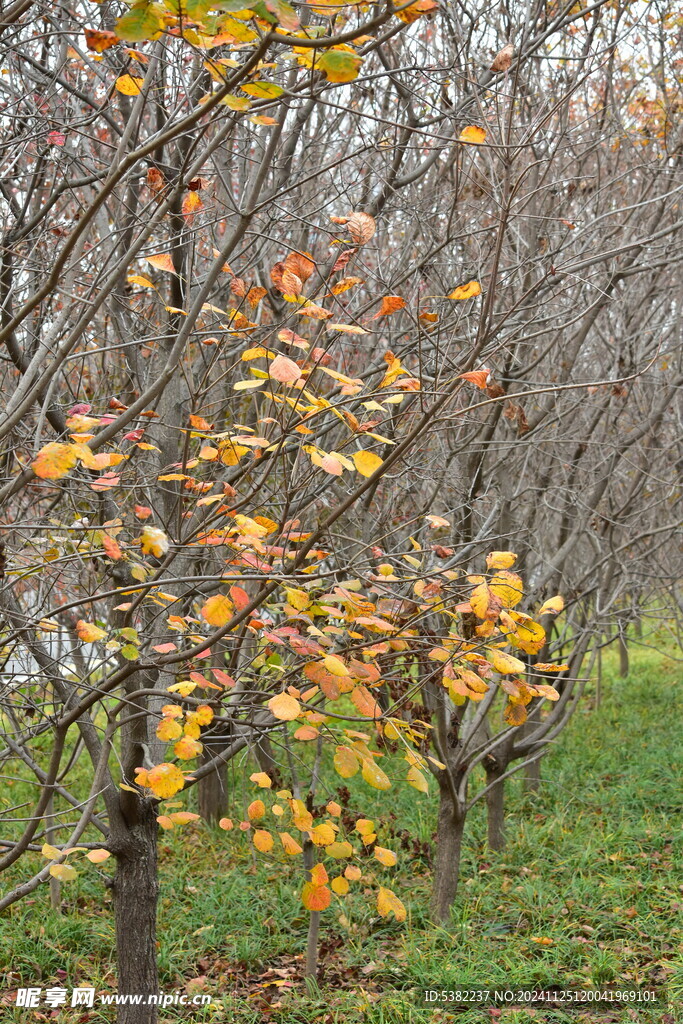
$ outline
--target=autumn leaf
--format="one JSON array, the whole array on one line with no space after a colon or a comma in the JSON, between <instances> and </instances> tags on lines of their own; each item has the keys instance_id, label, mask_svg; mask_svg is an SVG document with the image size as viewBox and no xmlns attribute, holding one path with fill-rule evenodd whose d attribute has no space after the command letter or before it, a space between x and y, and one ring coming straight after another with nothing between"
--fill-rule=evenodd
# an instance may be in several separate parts
<instances>
[{"instance_id":1,"label":"autumn leaf","mask_svg":"<svg viewBox=\"0 0 683 1024\"><path fill-rule=\"evenodd\" d=\"M294 361L282 355L279 355L269 364L268 371L270 377L275 380L282 383L293 383L297 381L301 378L301 370Z\"/></svg>"},{"instance_id":2,"label":"autumn leaf","mask_svg":"<svg viewBox=\"0 0 683 1024\"><path fill-rule=\"evenodd\" d=\"M158 5L145 2L138 2L133 5L129 11L116 21L116 31L119 37L128 42L139 42L149 39L154 39L160 33L164 26L164 12Z\"/></svg>"},{"instance_id":3,"label":"autumn leaf","mask_svg":"<svg viewBox=\"0 0 683 1024\"><path fill-rule=\"evenodd\" d=\"M375 846L373 851L375 859L379 861L383 866L392 867L397 863L397 856L393 851L377 846Z\"/></svg>"},{"instance_id":4,"label":"autumn leaf","mask_svg":"<svg viewBox=\"0 0 683 1024\"><path fill-rule=\"evenodd\" d=\"M504 719L506 723L512 726L521 726L527 719L527 713L526 709L522 704L516 703L508 702L504 711Z\"/></svg>"},{"instance_id":5,"label":"autumn leaf","mask_svg":"<svg viewBox=\"0 0 683 1024\"><path fill-rule=\"evenodd\" d=\"M362 685L356 685L350 694L350 699L361 715L371 718L377 718L381 717L382 709L374 697L366 687Z\"/></svg>"},{"instance_id":6,"label":"autumn leaf","mask_svg":"<svg viewBox=\"0 0 683 1024\"><path fill-rule=\"evenodd\" d=\"M363 759L362 763L361 772L364 781L373 788L380 790L386 790L391 788L391 783L388 777L377 765L373 760Z\"/></svg>"},{"instance_id":7,"label":"autumn leaf","mask_svg":"<svg viewBox=\"0 0 683 1024\"><path fill-rule=\"evenodd\" d=\"M448 298L454 300L463 301L477 296L481 294L481 287L478 281L472 280L464 284L457 287L453 292L449 294Z\"/></svg>"},{"instance_id":8,"label":"autumn leaf","mask_svg":"<svg viewBox=\"0 0 683 1024\"><path fill-rule=\"evenodd\" d=\"M176 765L168 763L162 763L148 770L141 768L135 768L136 781L139 785L152 790L155 795L161 799L168 799L184 788L185 780L182 772Z\"/></svg>"},{"instance_id":9,"label":"autumn leaf","mask_svg":"<svg viewBox=\"0 0 683 1024\"><path fill-rule=\"evenodd\" d=\"M270 851L274 844L273 838L267 830L258 829L253 832L252 839L253 845L259 852L266 853Z\"/></svg>"},{"instance_id":10,"label":"autumn leaf","mask_svg":"<svg viewBox=\"0 0 683 1024\"><path fill-rule=\"evenodd\" d=\"M338 895L343 895L347 894L350 888L349 883L343 876L337 876L331 881L330 886L333 891Z\"/></svg>"},{"instance_id":11,"label":"autumn leaf","mask_svg":"<svg viewBox=\"0 0 683 1024\"><path fill-rule=\"evenodd\" d=\"M53 877L63 882L73 880L78 876L78 872L71 866L66 864L59 864L57 865L52 865L49 869L49 874Z\"/></svg>"},{"instance_id":12,"label":"autumn leaf","mask_svg":"<svg viewBox=\"0 0 683 1024\"><path fill-rule=\"evenodd\" d=\"M182 213L188 224L192 224L195 214L202 210L204 205L198 191L190 191L185 197L182 206Z\"/></svg>"},{"instance_id":13,"label":"autumn leaf","mask_svg":"<svg viewBox=\"0 0 683 1024\"><path fill-rule=\"evenodd\" d=\"M380 887L377 897L377 910L380 916L384 918L388 917L392 913L397 921L402 923L406 918L406 910L403 904L392 891L384 887Z\"/></svg>"},{"instance_id":14,"label":"autumn leaf","mask_svg":"<svg viewBox=\"0 0 683 1024\"><path fill-rule=\"evenodd\" d=\"M366 450L359 450L351 454L356 470L364 476L369 477L383 464L383 460L375 454Z\"/></svg>"},{"instance_id":15,"label":"autumn leaf","mask_svg":"<svg viewBox=\"0 0 683 1024\"><path fill-rule=\"evenodd\" d=\"M335 83L341 83L353 81L358 75L363 58L347 47L327 49L317 63L317 68L323 71L328 81Z\"/></svg>"},{"instance_id":16,"label":"autumn leaf","mask_svg":"<svg viewBox=\"0 0 683 1024\"><path fill-rule=\"evenodd\" d=\"M346 225L349 234L353 242L357 245L362 245L368 242L374 235L376 228L375 219L369 214L360 211L356 211L351 214Z\"/></svg>"},{"instance_id":17,"label":"autumn leaf","mask_svg":"<svg viewBox=\"0 0 683 1024\"><path fill-rule=\"evenodd\" d=\"M183 730L180 723L170 718L165 718L157 725L156 732L157 738L165 742L173 741L182 736Z\"/></svg>"},{"instance_id":18,"label":"autumn leaf","mask_svg":"<svg viewBox=\"0 0 683 1024\"><path fill-rule=\"evenodd\" d=\"M95 864L101 863L109 859L111 855L108 850L101 848L99 849L91 850L86 855L86 859Z\"/></svg>"},{"instance_id":19,"label":"autumn leaf","mask_svg":"<svg viewBox=\"0 0 683 1024\"><path fill-rule=\"evenodd\" d=\"M360 765L360 758L349 746L337 746L334 758L334 767L338 774L343 778L350 778L356 774Z\"/></svg>"},{"instance_id":20,"label":"autumn leaf","mask_svg":"<svg viewBox=\"0 0 683 1024\"><path fill-rule=\"evenodd\" d=\"M394 295L387 295L382 298L380 310L374 315L373 319L376 319L380 317L388 316L405 307L406 303L404 299L400 296Z\"/></svg>"},{"instance_id":21,"label":"autumn leaf","mask_svg":"<svg viewBox=\"0 0 683 1024\"><path fill-rule=\"evenodd\" d=\"M333 675L339 677L345 677L349 676L349 672L343 661L334 655L328 655L323 659L322 664L325 669Z\"/></svg>"},{"instance_id":22,"label":"autumn leaf","mask_svg":"<svg viewBox=\"0 0 683 1024\"><path fill-rule=\"evenodd\" d=\"M75 446L56 442L50 442L41 449L32 463L31 467L36 476L42 479L62 479L77 464L77 450Z\"/></svg>"},{"instance_id":23,"label":"autumn leaf","mask_svg":"<svg viewBox=\"0 0 683 1024\"><path fill-rule=\"evenodd\" d=\"M76 629L78 637L84 642L91 643L104 639L107 635L107 631L100 628L95 625L84 620L78 620L76 624Z\"/></svg>"},{"instance_id":24,"label":"autumn leaf","mask_svg":"<svg viewBox=\"0 0 683 1024\"><path fill-rule=\"evenodd\" d=\"M486 140L486 130L479 126L470 125L464 128L459 134L458 141L468 144L480 145Z\"/></svg>"},{"instance_id":25,"label":"autumn leaf","mask_svg":"<svg viewBox=\"0 0 683 1024\"><path fill-rule=\"evenodd\" d=\"M250 803L247 809L247 815L250 820L258 820L265 816L266 810L265 805L262 800L256 799Z\"/></svg>"},{"instance_id":26,"label":"autumn leaf","mask_svg":"<svg viewBox=\"0 0 683 1024\"><path fill-rule=\"evenodd\" d=\"M270 789L272 786L272 782L269 776L264 772L252 773L249 779L257 785L262 788Z\"/></svg>"},{"instance_id":27,"label":"autumn leaf","mask_svg":"<svg viewBox=\"0 0 683 1024\"><path fill-rule=\"evenodd\" d=\"M486 566L490 569L506 569L511 567L517 559L517 555L509 551L493 551L488 554L486 560Z\"/></svg>"},{"instance_id":28,"label":"autumn leaf","mask_svg":"<svg viewBox=\"0 0 683 1024\"><path fill-rule=\"evenodd\" d=\"M512 43L507 43L496 55L491 65L490 70L495 73L506 71L510 68L514 51L514 47Z\"/></svg>"},{"instance_id":29,"label":"autumn leaf","mask_svg":"<svg viewBox=\"0 0 683 1024\"><path fill-rule=\"evenodd\" d=\"M328 908L331 902L331 890L326 886L320 886L310 882L306 882L303 887L301 897L304 907L310 911L322 911Z\"/></svg>"},{"instance_id":30,"label":"autumn leaf","mask_svg":"<svg viewBox=\"0 0 683 1024\"><path fill-rule=\"evenodd\" d=\"M474 384L481 389L485 390L491 374L490 368L485 367L480 370L467 372L460 375L459 378Z\"/></svg>"},{"instance_id":31,"label":"autumn leaf","mask_svg":"<svg viewBox=\"0 0 683 1024\"><path fill-rule=\"evenodd\" d=\"M87 48L97 53L101 53L112 46L117 44L120 40L116 33L110 31L85 28L84 32Z\"/></svg>"},{"instance_id":32,"label":"autumn leaf","mask_svg":"<svg viewBox=\"0 0 683 1024\"><path fill-rule=\"evenodd\" d=\"M503 674L517 674L525 671L526 666L522 661L506 653L499 650L493 650L491 653L491 662L496 672Z\"/></svg>"},{"instance_id":33,"label":"autumn leaf","mask_svg":"<svg viewBox=\"0 0 683 1024\"><path fill-rule=\"evenodd\" d=\"M533 672L557 672L557 673L569 670L569 664L543 663L537 663L533 665Z\"/></svg>"},{"instance_id":34,"label":"autumn leaf","mask_svg":"<svg viewBox=\"0 0 683 1024\"><path fill-rule=\"evenodd\" d=\"M145 258L146 262L160 270L175 274L176 272L171 254L167 253L163 253L157 254Z\"/></svg>"},{"instance_id":35,"label":"autumn leaf","mask_svg":"<svg viewBox=\"0 0 683 1024\"><path fill-rule=\"evenodd\" d=\"M231 619L233 612L233 605L229 598L224 595L218 594L209 598L202 607L200 611L201 616L210 625L216 627L221 627L226 625Z\"/></svg>"},{"instance_id":36,"label":"autumn leaf","mask_svg":"<svg viewBox=\"0 0 683 1024\"><path fill-rule=\"evenodd\" d=\"M285 853L290 856L296 855L302 852L302 847L288 832L278 833Z\"/></svg>"},{"instance_id":37,"label":"autumn leaf","mask_svg":"<svg viewBox=\"0 0 683 1024\"><path fill-rule=\"evenodd\" d=\"M182 760L189 760L200 755L204 746L197 740L187 735L178 740L174 745L174 752L175 756Z\"/></svg>"},{"instance_id":38,"label":"autumn leaf","mask_svg":"<svg viewBox=\"0 0 683 1024\"><path fill-rule=\"evenodd\" d=\"M537 613L539 617L550 613L557 615L563 610L565 606L563 596L557 595L547 600L542 606Z\"/></svg>"},{"instance_id":39,"label":"autumn leaf","mask_svg":"<svg viewBox=\"0 0 683 1024\"><path fill-rule=\"evenodd\" d=\"M296 719L301 713L301 707L298 701L288 693L283 692L270 699L266 704L274 717L284 721L288 721Z\"/></svg>"},{"instance_id":40,"label":"autumn leaf","mask_svg":"<svg viewBox=\"0 0 683 1024\"><path fill-rule=\"evenodd\" d=\"M135 96L139 94L144 83L144 79L138 78L125 74L116 79L115 86L118 91L124 95L129 96Z\"/></svg>"},{"instance_id":41,"label":"autumn leaf","mask_svg":"<svg viewBox=\"0 0 683 1024\"><path fill-rule=\"evenodd\" d=\"M169 550L169 542L167 537L163 530L150 526L145 526L140 539L141 547L143 554L160 558Z\"/></svg>"}]
</instances>

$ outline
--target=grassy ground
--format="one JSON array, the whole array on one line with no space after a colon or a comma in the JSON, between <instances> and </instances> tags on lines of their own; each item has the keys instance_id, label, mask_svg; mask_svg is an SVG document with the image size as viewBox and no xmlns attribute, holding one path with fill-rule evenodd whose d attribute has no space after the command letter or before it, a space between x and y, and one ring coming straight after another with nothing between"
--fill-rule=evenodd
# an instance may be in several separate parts
<instances>
[{"instance_id":1,"label":"grassy ground","mask_svg":"<svg viewBox=\"0 0 683 1024\"><path fill-rule=\"evenodd\" d=\"M509 784L509 849L495 857L486 851L484 814L477 808L470 819L461 886L450 930L434 928L427 917L430 884L429 842L433 829L433 801L409 789L371 794L367 813L379 822L381 842L400 853L399 867L387 872L373 861L376 879L394 889L410 910L405 926L378 918L373 898L359 890L323 914L320 986L307 986L300 978L307 923L299 902L300 878L268 858L252 859L243 838L199 826L163 836L160 959L162 990L205 991L215 996L213 1007L191 1011L169 1008L160 1015L164 1024L182 1020L340 1024L390 1024L447 1021L515 1024L599 1021L673 1024L683 1020L683 875L681 853L683 730L677 686L683 683L682 665L652 651L634 652L629 680L615 678L612 656L606 657L601 706L596 710L593 690L545 762L541 792L529 797L517 781ZM108 895L93 869L64 889L64 913L50 913L45 888L12 908L0 934L0 988L88 985L114 991L113 934ZM611 983L625 988L650 984L668 988L668 1007L559 1010L511 1008L422 1009L417 995L422 988L585 986ZM68 1009L44 1020L105 1022L113 1020L113 1011ZM2 1022L40 1020L38 1011L18 1010L7 1001L2 1011Z\"/></svg>"}]
</instances>

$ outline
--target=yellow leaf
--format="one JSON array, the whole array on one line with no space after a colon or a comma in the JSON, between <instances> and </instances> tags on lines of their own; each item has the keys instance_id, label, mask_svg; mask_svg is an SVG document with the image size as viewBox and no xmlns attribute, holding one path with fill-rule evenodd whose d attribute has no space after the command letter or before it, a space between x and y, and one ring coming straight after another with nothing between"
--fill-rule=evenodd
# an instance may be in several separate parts
<instances>
[{"instance_id":1,"label":"yellow leaf","mask_svg":"<svg viewBox=\"0 0 683 1024\"><path fill-rule=\"evenodd\" d=\"M512 608L522 599L523 593L523 584L521 579L516 573L505 570L501 570L495 575L490 578L488 585L490 591L502 604L506 608Z\"/></svg>"},{"instance_id":2,"label":"yellow leaf","mask_svg":"<svg viewBox=\"0 0 683 1024\"><path fill-rule=\"evenodd\" d=\"M561 672L569 670L569 664L543 663L536 663L533 667L533 671L552 672Z\"/></svg>"},{"instance_id":3,"label":"yellow leaf","mask_svg":"<svg viewBox=\"0 0 683 1024\"><path fill-rule=\"evenodd\" d=\"M259 772L251 775L250 780L262 788L272 788L272 783L270 778L265 772Z\"/></svg>"},{"instance_id":4,"label":"yellow leaf","mask_svg":"<svg viewBox=\"0 0 683 1024\"><path fill-rule=\"evenodd\" d=\"M216 627L221 627L225 625L230 621L233 611L233 605L229 598L224 595L218 594L209 598L202 607L200 611L201 616L210 625Z\"/></svg>"},{"instance_id":5,"label":"yellow leaf","mask_svg":"<svg viewBox=\"0 0 683 1024\"><path fill-rule=\"evenodd\" d=\"M156 734L159 739L166 742L178 739L182 734L183 730L181 724L173 719L169 717L164 719L157 725Z\"/></svg>"},{"instance_id":6,"label":"yellow leaf","mask_svg":"<svg viewBox=\"0 0 683 1024\"><path fill-rule=\"evenodd\" d=\"M352 453L352 457L356 470L364 476L367 477L371 476L379 467L383 465L383 460L375 454L366 450L361 450Z\"/></svg>"},{"instance_id":7,"label":"yellow leaf","mask_svg":"<svg viewBox=\"0 0 683 1024\"><path fill-rule=\"evenodd\" d=\"M334 758L334 767L338 774L343 778L349 778L353 776L357 773L359 766L359 757L349 746L337 746Z\"/></svg>"},{"instance_id":8,"label":"yellow leaf","mask_svg":"<svg viewBox=\"0 0 683 1024\"><path fill-rule=\"evenodd\" d=\"M290 588L286 588L286 592L287 602L295 609L299 611L305 610L311 604L311 598L305 591L298 589Z\"/></svg>"},{"instance_id":9,"label":"yellow leaf","mask_svg":"<svg viewBox=\"0 0 683 1024\"><path fill-rule=\"evenodd\" d=\"M406 909L402 903L391 890L380 887L377 898L377 909L380 916L384 918L393 913L396 920L402 923L406 918Z\"/></svg>"},{"instance_id":10,"label":"yellow leaf","mask_svg":"<svg viewBox=\"0 0 683 1024\"><path fill-rule=\"evenodd\" d=\"M491 653L491 662L496 672L503 674L517 674L525 671L526 667L521 660L499 650L493 650Z\"/></svg>"},{"instance_id":11,"label":"yellow leaf","mask_svg":"<svg viewBox=\"0 0 683 1024\"><path fill-rule=\"evenodd\" d=\"M479 126L471 125L464 128L459 135L459 141L465 143L478 145L483 143L486 138L486 130Z\"/></svg>"},{"instance_id":12,"label":"yellow leaf","mask_svg":"<svg viewBox=\"0 0 683 1024\"><path fill-rule=\"evenodd\" d=\"M314 845L327 847L335 841L336 835L335 831L330 824L322 823L310 830L310 838Z\"/></svg>"},{"instance_id":13,"label":"yellow leaf","mask_svg":"<svg viewBox=\"0 0 683 1024\"><path fill-rule=\"evenodd\" d=\"M494 551L489 553L486 559L487 568L492 569L506 569L511 567L517 559L517 555L509 551Z\"/></svg>"},{"instance_id":14,"label":"yellow leaf","mask_svg":"<svg viewBox=\"0 0 683 1024\"><path fill-rule=\"evenodd\" d=\"M362 57L346 47L339 47L326 50L318 61L316 66L325 73L328 81L336 83L353 81L358 75L362 61Z\"/></svg>"},{"instance_id":15,"label":"yellow leaf","mask_svg":"<svg viewBox=\"0 0 683 1024\"><path fill-rule=\"evenodd\" d=\"M185 782L183 774L176 765L168 763L162 763L149 770L139 768L135 770L137 777L136 781L147 788L151 789L156 796L162 799L170 798L183 789Z\"/></svg>"},{"instance_id":16,"label":"yellow leaf","mask_svg":"<svg viewBox=\"0 0 683 1024\"><path fill-rule=\"evenodd\" d=\"M152 555L160 559L169 549L169 540L163 530L150 526L145 526L140 539L142 553L148 555Z\"/></svg>"},{"instance_id":17,"label":"yellow leaf","mask_svg":"<svg viewBox=\"0 0 683 1024\"><path fill-rule=\"evenodd\" d=\"M270 699L267 703L269 709L275 718L286 721L295 720L301 713L301 707L298 701L288 693L283 692Z\"/></svg>"},{"instance_id":18,"label":"yellow leaf","mask_svg":"<svg viewBox=\"0 0 683 1024\"><path fill-rule=\"evenodd\" d=\"M348 881L342 876L337 876L330 883L332 890L339 895L344 895L348 893L350 887Z\"/></svg>"},{"instance_id":19,"label":"yellow leaf","mask_svg":"<svg viewBox=\"0 0 683 1024\"><path fill-rule=\"evenodd\" d=\"M60 864L56 865L52 865L49 870L50 875L60 881L70 881L77 877L77 871L72 866L64 864Z\"/></svg>"},{"instance_id":20,"label":"yellow leaf","mask_svg":"<svg viewBox=\"0 0 683 1024\"><path fill-rule=\"evenodd\" d=\"M267 831L258 829L254 831L252 838L253 844L257 850L263 853L267 853L272 849L274 841L271 835Z\"/></svg>"},{"instance_id":21,"label":"yellow leaf","mask_svg":"<svg viewBox=\"0 0 683 1024\"><path fill-rule=\"evenodd\" d=\"M372 787L379 790L386 790L391 787L391 783L387 775L379 768L375 762L363 759L361 771L363 779Z\"/></svg>"},{"instance_id":22,"label":"yellow leaf","mask_svg":"<svg viewBox=\"0 0 683 1024\"><path fill-rule=\"evenodd\" d=\"M49 844L45 843L41 848L41 852L42 856L50 860L55 859L59 859L63 855L61 851L55 847Z\"/></svg>"},{"instance_id":23,"label":"yellow leaf","mask_svg":"<svg viewBox=\"0 0 683 1024\"><path fill-rule=\"evenodd\" d=\"M427 780L423 774L414 765L408 769L406 778L409 784L420 792L427 793L429 792Z\"/></svg>"},{"instance_id":24,"label":"yellow leaf","mask_svg":"<svg viewBox=\"0 0 683 1024\"><path fill-rule=\"evenodd\" d=\"M176 742L173 749L176 757L182 760L188 760L200 755L204 746L199 741L187 735Z\"/></svg>"},{"instance_id":25,"label":"yellow leaf","mask_svg":"<svg viewBox=\"0 0 683 1024\"><path fill-rule=\"evenodd\" d=\"M302 852L302 847L288 832L279 833L279 834L283 848L286 854L293 856Z\"/></svg>"},{"instance_id":26,"label":"yellow leaf","mask_svg":"<svg viewBox=\"0 0 683 1024\"><path fill-rule=\"evenodd\" d=\"M481 292L481 286L476 280L472 280L467 283L456 288L453 292L449 294L448 298L454 300L462 301L478 296Z\"/></svg>"},{"instance_id":27,"label":"yellow leaf","mask_svg":"<svg viewBox=\"0 0 683 1024\"><path fill-rule=\"evenodd\" d=\"M534 690L547 699L552 701L556 701L560 699L560 694L554 687L548 684L534 684Z\"/></svg>"},{"instance_id":28,"label":"yellow leaf","mask_svg":"<svg viewBox=\"0 0 683 1024\"><path fill-rule=\"evenodd\" d=\"M55 442L50 442L41 449L32 463L31 467L36 476L42 479L62 479L77 464L77 449L72 445Z\"/></svg>"},{"instance_id":29,"label":"yellow leaf","mask_svg":"<svg viewBox=\"0 0 683 1024\"><path fill-rule=\"evenodd\" d=\"M115 85L117 90L124 95L130 96L134 96L139 94L144 83L144 79L138 78L125 74L116 79Z\"/></svg>"},{"instance_id":30,"label":"yellow leaf","mask_svg":"<svg viewBox=\"0 0 683 1024\"><path fill-rule=\"evenodd\" d=\"M538 613L538 617L549 613L558 614L563 610L565 606L563 597L560 594L549 599L543 604Z\"/></svg>"},{"instance_id":31,"label":"yellow leaf","mask_svg":"<svg viewBox=\"0 0 683 1024\"><path fill-rule=\"evenodd\" d=\"M354 852L352 845L347 841L335 841L326 846L325 850L326 854L336 860L346 858L352 856Z\"/></svg>"},{"instance_id":32,"label":"yellow leaf","mask_svg":"<svg viewBox=\"0 0 683 1024\"><path fill-rule=\"evenodd\" d=\"M349 675L349 672L344 663L340 659L333 655L328 655L323 660L322 664L328 672L338 677L345 677Z\"/></svg>"},{"instance_id":33,"label":"yellow leaf","mask_svg":"<svg viewBox=\"0 0 683 1024\"><path fill-rule=\"evenodd\" d=\"M154 289L156 287L151 280L146 277L142 275L130 275L127 277L127 281L132 284L135 284L141 287Z\"/></svg>"},{"instance_id":34,"label":"yellow leaf","mask_svg":"<svg viewBox=\"0 0 683 1024\"><path fill-rule=\"evenodd\" d=\"M526 708L521 704L508 702L504 711L504 719L510 726L518 726L523 724L527 718Z\"/></svg>"},{"instance_id":35,"label":"yellow leaf","mask_svg":"<svg viewBox=\"0 0 683 1024\"><path fill-rule=\"evenodd\" d=\"M375 846L374 851L374 856L382 865L389 867L393 867L397 862L397 856L394 852L387 849Z\"/></svg>"}]
</instances>

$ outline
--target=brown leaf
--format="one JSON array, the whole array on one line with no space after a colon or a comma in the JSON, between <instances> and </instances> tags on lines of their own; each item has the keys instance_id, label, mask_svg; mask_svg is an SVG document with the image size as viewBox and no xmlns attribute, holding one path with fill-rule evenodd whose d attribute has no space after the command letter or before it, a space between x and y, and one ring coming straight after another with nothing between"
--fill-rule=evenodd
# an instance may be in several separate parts
<instances>
[{"instance_id":1,"label":"brown leaf","mask_svg":"<svg viewBox=\"0 0 683 1024\"><path fill-rule=\"evenodd\" d=\"M495 57L490 69L493 73L499 73L508 70L511 65L514 50L513 43L509 43L501 49Z\"/></svg>"},{"instance_id":2,"label":"brown leaf","mask_svg":"<svg viewBox=\"0 0 683 1024\"><path fill-rule=\"evenodd\" d=\"M368 242L373 236L375 232L375 220L371 215L360 211L356 211L350 217L347 224L347 228L352 241L357 245L362 245Z\"/></svg>"}]
</instances>

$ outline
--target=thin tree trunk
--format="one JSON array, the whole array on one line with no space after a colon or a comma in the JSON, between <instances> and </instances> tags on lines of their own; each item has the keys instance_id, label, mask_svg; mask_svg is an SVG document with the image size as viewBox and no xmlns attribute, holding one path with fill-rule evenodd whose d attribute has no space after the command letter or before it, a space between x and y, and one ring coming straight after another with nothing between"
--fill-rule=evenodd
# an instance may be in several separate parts
<instances>
[{"instance_id":1,"label":"thin tree trunk","mask_svg":"<svg viewBox=\"0 0 683 1024\"><path fill-rule=\"evenodd\" d=\"M626 678L629 674L629 654L626 640L624 635L620 632L618 641L619 659L619 674L621 678Z\"/></svg>"},{"instance_id":2,"label":"thin tree trunk","mask_svg":"<svg viewBox=\"0 0 683 1024\"><path fill-rule=\"evenodd\" d=\"M525 774L525 785L526 791L531 793L536 792L540 789L541 781L542 777L541 772L541 758L540 756L527 766Z\"/></svg>"},{"instance_id":3,"label":"thin tree trunk","mask_svg":"<svg viewBox=\"0 0 683 1024\"><path fill-rule=\"evenodd\" d=\"M506 769L498 765L486 771L486 785L492 787L486 794L487 814L488 848L493 851L500 851L504 849L506 844L505 827L505 781L497 781Z\"/></svg>"},{"instance_id":4,"label":"thin tree trunk","mask_svg":"<svg viewBox=\"0 0 683 1024\"><path fill-rule=\"evenodd\" d=\"M215 824L227 813L227 764L224 764L199 780L197 784L198 790L198 812L205 821ZM210 760L214 757L217 750L207 743L200 759L200 764Z\"/></svg>"},{"instance_id":5,"label":"thin tree trunk","mask_svg":"<svg viewBox=\"0 0 683 1024\"><path fill-rule=\"evenodd\" d=\"M51 795L46 807L46 822L45 837L48 844L53 845L57 838L54 829L54 799ZM61 913L61 884L58 878L50 877L49 886L50 899L51 909L58 913Z\"/></svg>"},{"instance_id":6,"label":"thin tree trunk","mask_svg":"<svg viewBox=\"0 0 683 1024\"><path fill-rule=\"evenodd\" d=\"M318 957L318 949L320 918L320 911L312 911L310 914L309 926L307 938L306 958L304 974L306 978L317 979Z\"/></svg>"},{"instance_id":7,"label":"thin tree trunk","mask_svg":"<svg viewBox=\"0 0 683 1024\"><path fill-rule=\"evenodd\" d=\"M157 994L159 990L156 956L156 919L158 895L157 866L157 828L155 804L138 799L139 812L136 823L130 825L128 838L123 849L117 853L117 869L113 884L118 964L118 991L120 995L141 995L145 997ZM157 1007L144 1005L120 1006L117 1013L117 1024L157 1024Z\"/></svg>"},{"instance_id":8,"label":"thin tree trunk","mask_svg":"<svg viewBox=\"0 0 683 1024\"><path fill-rule=\"evenodd\" d=\"M465 814L458 808L454 807L450 792L443 786L440 791L435 850L434 877L431 904L431 914L436 922L446 925L450 920L450 911L456 895L459 877L465 819Z\"/></svg>"}]
</instances>

